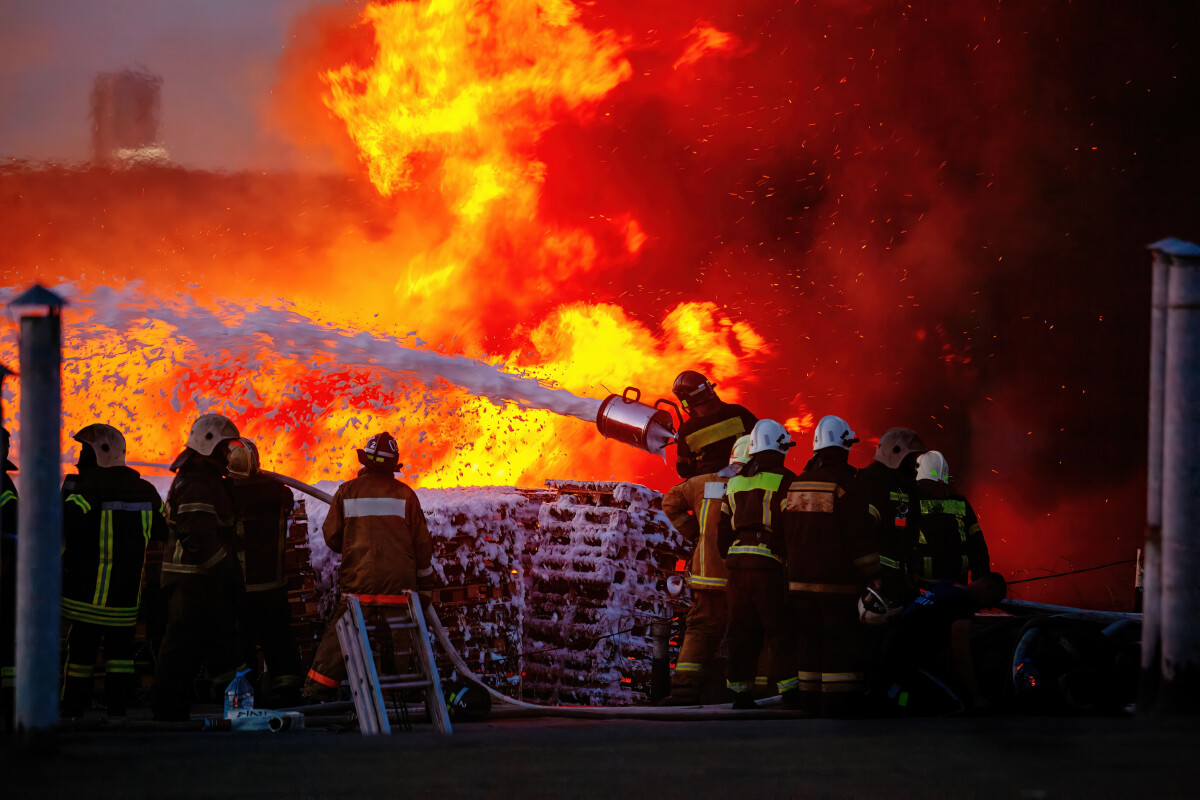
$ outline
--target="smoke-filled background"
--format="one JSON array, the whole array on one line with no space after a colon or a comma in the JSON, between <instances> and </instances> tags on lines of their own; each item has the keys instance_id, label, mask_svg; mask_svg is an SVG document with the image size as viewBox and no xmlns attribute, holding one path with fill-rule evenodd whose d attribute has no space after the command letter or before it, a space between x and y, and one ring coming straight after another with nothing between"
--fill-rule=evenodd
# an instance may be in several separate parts
<instances>
[{"instance_id":1,"label":"smoke-filled background","mask_svg":"<svg viewBox=\"0 0 1200 800\"><path fill-rule=\"evenodd\" d=\"M668 396L671 376L693 366L713 375L723 396L790 423L802 466L814 417L837 412L865 438L852 460L866 464L882 430L909 425L948 457L956 483L978 509L997 567L1015 580L1133 559L1143 531L1150 242L1167 235L1198 239L1193 122L1200 60L1186 34L1200 27L1195 4L933 2L567 2L403 3L384 7L282 2L9 2L0 7L0 286L68 282L78 298L67 341L68 428L103 417L131 431L131 459L169 460L198 410L223 410L263 442L270 465L309 479L353 474L352 448L379 424L392 428L406 448L406 478L424 485L536 483L546 477L631 479L665 490L675 479L671 464L600 439L586 421L553 415L527 396L489 392L382 357L379 341L465 357L594 399L634 383L649 397ZM170 159L134 169L93 162L89 98L95 74L140 66L163 79L158 140ZM1124 609L1132 602L1132 564L1013 587L1017 597ZM312 338L312 358L271 333L282 305ZM371 334L358 350L323 346L312 325ZM116 287L129 319L117 325L105 286ZM223 351L209 309L235 332ZM15 329L4 330L5 360L14 361Z\"/></svg>"}]
</instances>

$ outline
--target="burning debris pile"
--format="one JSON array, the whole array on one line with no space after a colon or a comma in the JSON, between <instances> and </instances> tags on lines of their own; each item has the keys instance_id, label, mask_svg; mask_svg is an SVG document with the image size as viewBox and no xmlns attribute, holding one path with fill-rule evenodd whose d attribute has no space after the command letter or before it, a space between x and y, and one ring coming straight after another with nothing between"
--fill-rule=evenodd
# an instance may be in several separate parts
<instances>
[{"instance_id":1,"label":"burning debris pile","mask_svg":"<svg viewBox=\"0 0 1200 800\"><path fill-rule=\"evenodd\" d=\"M649 690L651 649L650 622L675 615L664 583L679 557L683 542L660 511L661 495L642 486L626 483L547 481L548 490L504 488L426 489L418 492L434 542L434 569L440 586L433 593L438 612L461 656L488 685L509 695L544 704L624 705L645 701ZM327 507L309 498L310 546L327 612L335 607L337 556L327 549L319 531ZM453 668L443 659L445 677Z\"/></svg>"}]
</instances>

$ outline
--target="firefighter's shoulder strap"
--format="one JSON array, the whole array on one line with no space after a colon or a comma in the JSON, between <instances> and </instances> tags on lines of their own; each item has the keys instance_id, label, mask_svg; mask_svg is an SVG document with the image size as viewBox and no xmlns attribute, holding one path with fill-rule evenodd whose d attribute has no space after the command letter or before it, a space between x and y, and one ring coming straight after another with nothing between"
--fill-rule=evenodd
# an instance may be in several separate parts
<instances>
[{"instance_id":1,"label":"firefighter's shoulder strap","mask_svg":"<svg viewBox=\"0 0 1200 800\"><path fill-rule=\"evenodd\" d=\"M406 633L411 643L415 673L381 677L377 672L359 599L352 595L347 596L347 611L336 621L337 633L346 665L348 678L362 735L390 734L391 730L382 692L409 689L422 689L432 722L439 733L450 734L452 729L421 606L416 592L409 590L403 594L407 601L400 606L406 610L397 617L388 617L386 621L393 635L376 637L382 641L391 641L397 632Z\"/></svg>"}]
</instances>

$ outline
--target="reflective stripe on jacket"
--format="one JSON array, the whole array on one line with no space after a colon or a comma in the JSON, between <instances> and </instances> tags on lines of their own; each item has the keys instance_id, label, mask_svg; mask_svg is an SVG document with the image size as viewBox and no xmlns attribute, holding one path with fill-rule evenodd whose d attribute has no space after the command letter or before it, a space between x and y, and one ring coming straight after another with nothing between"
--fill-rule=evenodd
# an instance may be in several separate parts
<instances>
[{"instance_id":1,"label":"reflective stripe on jacket","mask_svg":"<svg viewBox=\"0 0 1200 800\"><path fill-rule=\"evenodd\" d=\"M65 618L99 625L130 626L136 624L140 601L146 546L151 539L162 540L167 536L163 502L154 487L127 466L86 468L81 474L67 476L64 482L63 531L63 574L62 613Z\"/></svg>"},{"instance_id":2,"label":"reflective stripe on jacket","mask_svg":"<svg viewBox=\"0 0 1200 800\"><path fill-rule=\"evenodd\" d=\"M796 476L784 467L781 471L759 471L752 475L739 474L729 480L723 502L718 541L721 550L726 551L726 567L763 568L771 561L786 563L786 545L782 531L782 510L788 488Z\"/></svg>"},{"instance_id":3,"label":"reflective stripe on jacket","mask_svg":"<svg viewBox=\"0 0 1200 800\"><path fill-rule=\"evenodd\" d=\"M932 585L948 579L966 583L968 572L974 576L989 571L990 560L987 547L975 513L966 498L952 490L948 485L932 480L919 480L916 500L919 505L920 518L915 548L908 560L909 573L923 585Z\"/></svg>"},{"instance_id":4,"label":"reflective stripe on jacket","mask_svg":"<svg viewBox=\"0 0 1200 800\"><path fill-rule=\"evenodd\" d=\"M363 469L356 478L343 484L338 488L323 526L324 539L331 549L343 555L339 571L339 584L342 592L360 595L397 595L408 589L432 588L432 541L418 497L412 489L388 473Z\"/></svg>"},{"instance_id":5,"label":"reflective stripe on jacket","mask_svg":"<svg viewBox=\"0 0 1200 800\"><path fill-rule=\"evenodd\" d=\"M169 532L162 565L162 582L165 587L174 583L178 576L200 574L240 574L240 568L233 554L236 520L236 514L231 492L231 482L218 462L189 449L176 463L180 465L167 495L167 519Z\"/></svg>"},{"instance_id":6,"label":"reflective stripe on jacket","mask_svg":"<svg viewBox=\"0 0 1200 800\"><path fill-rule=\"evenodd\" d=\"M784 516L784 528L787 542L789 585L790 590L822 593L857 594L866 582L880 573L878 546L875 537L875 521L869 510L866 497L857 483L855 468L833 456L825 456L822 451L815 455L804 471L789 487Z\"/></svg>"},{"instance_id":7,"label":"reflective stripe on jacket","mask_svg":"<svg viewBox=\"0 0 1200 800\"><path fill-rule=\"evenodd\" d=\"M728 572L718 550L717 539L722 505L727 481L716 472L695 476L671 488L664 497L662 503L663 511L682 536L695 545L690 559L688 581L693 589L724 589L728 580Z\"/></svg>"}]
</instances>

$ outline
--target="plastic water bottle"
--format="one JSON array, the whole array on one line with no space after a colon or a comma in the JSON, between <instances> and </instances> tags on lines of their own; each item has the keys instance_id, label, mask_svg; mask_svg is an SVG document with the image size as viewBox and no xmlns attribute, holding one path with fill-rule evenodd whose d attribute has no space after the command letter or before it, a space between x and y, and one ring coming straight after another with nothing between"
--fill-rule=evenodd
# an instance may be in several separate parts
<instances>
[{"instance_id":1,"label":"plastic water bottle","mask_svg":"<svg viewBox=\"0 0 1200 800\"><path fill-rule=\"evenodd\" d=\"M254 709L254 699L253 690L246 676L250 670L239 671L234 679L230 682L225 691L224 708L224 717L229 720L242 710Z\"/></svg>"}]
</instances>

